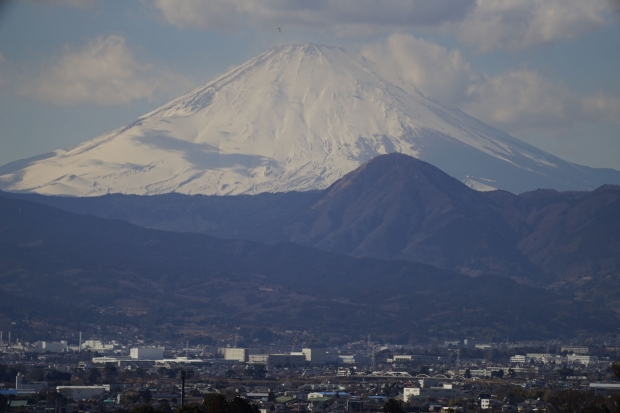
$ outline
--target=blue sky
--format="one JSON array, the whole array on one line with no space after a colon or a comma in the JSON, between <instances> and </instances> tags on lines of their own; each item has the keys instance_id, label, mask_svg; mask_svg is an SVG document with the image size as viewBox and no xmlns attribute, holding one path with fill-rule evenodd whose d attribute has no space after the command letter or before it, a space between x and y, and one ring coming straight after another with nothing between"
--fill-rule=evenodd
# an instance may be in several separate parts
<instances>
[{"instance_id":1,"label":"blue sky","mask_svg":"<svg viewBox=\"0 0 620 413\"><path fill-rule=\"evenodd\" d=\"M620 168L620 24L618 3L608 0L412 0L96 0L6 1L0 9L0 164L75 145L123 125L251 57L279 44L310 42L342 46L382 64L383 75L402 78L431 95L517 137L568 160L590 166Z\"/></svg>"}]
</instances>

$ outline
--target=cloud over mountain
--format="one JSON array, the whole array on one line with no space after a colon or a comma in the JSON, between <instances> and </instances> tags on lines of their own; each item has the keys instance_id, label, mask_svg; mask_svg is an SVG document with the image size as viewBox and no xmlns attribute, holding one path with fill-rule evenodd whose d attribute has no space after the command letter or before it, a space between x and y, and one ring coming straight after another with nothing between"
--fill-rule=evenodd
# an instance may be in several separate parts
<instances>
[{"instance_id":1,"label":"cloud over mountain","mask_svg":"<svg viewBox=\"0 0 620 413\"><path fill-rule=\"evenodd\" d=\"M534 69L522 67L491 75L474 70L458 48L450 49L428 40L417 38L409 34L393 34L387 38L364 45L361 51L363 56L377 63L377 69L383 76L404 87L413 86L446 103L457 106L469 114L488 123L516 135L534 130L545 130L557 135L578 123L592 121L617 122L620 117L620 100L602 91L591 95L583 95L571 90L569 86L555 79L543 75Z\"/></svg>"},{"instance_id":2,"label":"cloud over mountain","mask_svg":"<svg viewBox=\"0 0 620 413\"><path fill-rule=\"evenodd\" d=\"M246 25L258 29L272 30L276 27L326 29L340 35L381 32L387 30L433 29L456 35L458 41L473 48L481 54L500 50L515 51L563 39L571 39L584 32L600 29L610 23L610 16L613 10L609 0L594 0L586 2L574 0L469 0L456 2L445 0L324 0L316 1L218 0L207 2L196 0L151 0L154 6L166 22L183 29L230 31Z\"/></svg>"},{"instance_id":3,"label":"cloud over mountain","mask_svg":"<svg viewBox=\"0 0 620 413\"><path fill-rule=\"evenodd\" d=\"M167 22L181 28L192 28L208 30L230 30L246 24L259 28L290 27L327 28L343 33L353 29L372 29L420 26L434 26L463 19L474 4L473 0L455 2L448 0L323 0L315 1L293 0L282 1L254 0L218 0L206 2L199 0L186 0L181 2L173 0L153 0L153 3Z\"/></svg>"},{"instance_id":4,"label":"cloud over mountain","mask_svg":"<svg viewBox=\"0 0 620 413\"><path fill-rule=\"evenodd\" d=\"M579 33L602 28L609 23L610 5L609 0L594 0L585 2L578 0L477 0L476 6L471 13L466 16L458 29L459 38L463 43L471 46L481 53L485 53L500 50L514 51L563 39L575 38Z\"/></svg>"},{"instance_id":5,"label":"cloud over mountain","mask_svg":"<svg viewBox=\"0 0 620 413\"><path fill-rule=\"evenodd\" d=\"M139 62L127 45L124 37L117 35L111 35L106 37L100 37L89 41L79 49L66 47L64 53L47 67L42 67L40 71L34 78L25 80L19 89L22 94L41 101L66 106L84 104L103 105L125 105L134 100L143 99L151 99L157 92L167 95L180 93L191 87L191 81L170 71L159 69L151 64Z\"/></svg>"}]
</instances>

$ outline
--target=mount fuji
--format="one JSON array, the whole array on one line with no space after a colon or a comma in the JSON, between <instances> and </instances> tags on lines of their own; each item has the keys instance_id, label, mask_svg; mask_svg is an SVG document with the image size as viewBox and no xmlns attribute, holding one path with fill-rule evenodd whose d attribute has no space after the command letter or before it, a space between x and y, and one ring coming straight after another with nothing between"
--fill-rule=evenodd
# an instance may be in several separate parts
<instances>
[{"instance_id":1,"label":"mount fuji","mask_svg":"<svg viewBox=\"0 0 620 413\"><path fill-rule=\"evenodd\" d=\"M620 183L620 171L585 167L562 160L483 123L455 108L444 105L412 87L393 83L379 75L375 63L336 47L307 44L281 46L269 50L197 89L145 115L128 125L74 147L0 166L0 189L15 192L33 192L52 195L92 196L114 193L149 195L176 192L187 194L227 195L322 189L377 155L398 152L410 155L431 163L475 189L482 190L502 189L517 193L538 188L565 190L593 189L605 183Z\"/></svg>"}]
</instances>

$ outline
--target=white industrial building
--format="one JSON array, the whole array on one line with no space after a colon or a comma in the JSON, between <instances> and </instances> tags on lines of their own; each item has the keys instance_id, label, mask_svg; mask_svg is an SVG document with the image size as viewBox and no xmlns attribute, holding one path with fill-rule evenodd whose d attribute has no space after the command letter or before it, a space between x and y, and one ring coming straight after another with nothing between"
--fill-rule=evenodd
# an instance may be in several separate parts
<instances>
[{"instance_id":1,"label":"white industrial building","mask_svg":"<svg viewBox=\"0 0 620 413\"><path fill-rule=\"evenodd\" d=\"M130 349L130 355L131 359L140 360L162 360L164 357L164 348L155 348L145 347L143 348L134 348Z\"/></svg>"},{"instance_id":2,"label":"white industrial building","mask_svg":"<svg viewBox=\"0 0 620 413\"><path fill-rule=\"evenodd\" d=\"M589 354L590 349L588 348L590 347L582 346L562 346L560 350L561 354L562 353L566 351L567 353L580 354L584 355L585 354Z\"/></svg>"},{"instance_id":3,"label":"white industrial building","mask_svg":"<svg viewBox=\"0 0 620 413\"><path fill-rule=\"evenodd\" d=\"M561 363L561 356L555 354L543 353L529 353L525 356L529 359L537 362L541 362L545 364L551 363L552 362Z\"/></svg>"},{"instance_id":4,"label":"white industrial building","mask_svg":"<svg viewBox=\"0 0 620 413\"><path fill-rule=\"evenodd\" d=\"M268 366L304 366L306 362L306 358L305 355L283 354L270 354L268 360Z\"/></svg>"},{"instance_id":5,"label":"white industrial building","mask_svg":"<svg viewBox=\"0 0 620 413\"><path fill-rule=\"evenodd\" d=\"M425 399L430 397L433 398L446 398L451 399L456 397L459 395L459 391L450 384L444 384L440 387L409 387L403 389L403 400L407 401L411 399Z\"/></svg>"},{"instance_id":6,"label":"white industrial building","mask_svg":"<svg viewBox=\"0 0 620 413\"><path fill-rule=\"evenodd\" d=\"M424 363L449 363L451 358L444 356L439 356L417 355L393 355L392 362L397 363L421 362Z\"/></svg>"},{"instance_id":7,"label":"white industrial building","mask_svg":"<svg viewBox=\"0 0 620 413\"><path fill-rule=\"evenodd\" d=\"M529 358L523 355L516 355L510 357L510 362L513 363L525 363L529 362Z\"/></svg>"},{"instance_id":8,"label":"white industrial building","mask_svg":"<svg viewBox=\"0 0 620 413\"><path fill-rule=\"evenodd\" d=\"M76 401L89 399L93 398L98 397L104 393L110 391L110 385L103 385L101 386L57 386L56 391L68 399L72 399Z\"/></svg>"},{"instance_id":9,"label":"white industrial building","mask_svg":"<svg viewBox=\"0 0 620 413\"><path fill-rule=\"evenodd\" d=\"M338 356L339 360L339 363L349 365L349 364L354 365L366 365L370 364L371 360L369 357L361 355L340 355Z\"/></svg>"},{"instance_id":10,"label":"white industrial building","mask_svg":"<svg viewBox=\"0 0 620 413\"><path fill-rule=\"evenodd\" d=\"M567 358L569 362L578 363L585 365L593 364L598 362L598 357L596 356L581 355L577 354L571 354L573 355L568 355Z\"/></svg>"},{"instance_id":11,"label":"white industrial building","mask_svg":"<svg viewBox=\"0 0 620 413\"><path fill-rule=\"evenodd\" d=\"M187 357L179 357L171 359L138 359L130 357L118 356L110 357L112 356L103 356L101 357L94 357L91 359L93 364L106 364L111 363L119 366L128 365L161 365L184 364L190 364L203 363L207 360L199 359L191 359ZM212 359L208 361L212 363L222 360Z\"/></svg>"},{"instance_id":12,"label":"white industrial building","mask_svg":"<svg viewBox=\"0 0 620 413\"><path fill-rule=\"evenodd\" d=\"M258 354L256 355L250 355L248 360L249 364L260 364L267 365L269 360L269 355L265 354Z\"/></svg>"},{"instance_id":13,"label":"white industrial building","mask_svg":"<svg viewBox=\"0 0 620 413\"><path fill-rule=\"evenodd\" d=\"M221 348L217 351L223 355L225 360L231 360L241 362L248 362L251 355L259 355L267 353L265 349L261 348Z\"/></svg>"},{"instance_id":14,"label":"white industrial building","mask_svg":"<svg viewBox=\"0 0 620 413\"><path fill-rule=\"evenodd\" d=\"M23 383L23 375L19 371L16 376L16 381L15 388L18 394L27 394L36 393L44 391L47 391L48 387L48 382L41 382Z\"/></svg>"},{"instance_id":15,"label":"white industrial building","mask_svg":"<svg viewBox=\"0 0 620 413\"><path fill-rule=\"evenodd\" d=\"M616 383L589 383L588 389L596 394L600 394L604 395L615 394L620 393L620 384Z\"/></svg>"},{"instance_id":16,"label":"white industrial building","mask_svg":"<svg viewBox=\"0 0 620 413\"><path fill-rule=\"evenodd\" d=\"M41 341L35 344L35 350L40 353L47 352L54 353L63 352L67 351L68 345L67 341L62 340L64 341L54 342Z\"/></svg>"},{"instance_id":17,"label":"white industrial building","mask_svg":"<svg viewBox=\"0 0 620 413\"><path fill-rule=\"evenodd\" d=\"M290 355L303 355L307 363L311 365L322 365L326 364L326 352L324 348L303 348L301 352L291 352Z\"/></svg>"},{"instance_id":18,"label":"white industrial building","mask_svg":"<svg viewBox=\"0 0 620 413\"><path fill-rule=\"evenodd\" d=\"M86 340L82 345L81 349L89 349L100 352L113 351L117 346L117 342L105 343L101 342L103 341L97 340Z\"/></svg>"},{"instance_id":19,"label":"white industrial building","mask_svg":"<svg viewBox=\"0 0 620 413\"><path fill-rule=\"evenodd\" d=\"M304 366L306 363L306 356L303 354L258 354L254 355L249 355L249 364L262 364L270 366Z\"/></svg>"}]
</instances>

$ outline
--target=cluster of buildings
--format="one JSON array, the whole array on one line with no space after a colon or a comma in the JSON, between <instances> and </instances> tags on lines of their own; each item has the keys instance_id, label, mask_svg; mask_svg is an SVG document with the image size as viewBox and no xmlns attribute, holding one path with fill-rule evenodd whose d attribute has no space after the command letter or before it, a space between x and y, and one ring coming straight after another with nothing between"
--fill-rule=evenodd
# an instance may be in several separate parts
<instances>
[{"instance_id":1,"label":"cluster of buildings","mask_svg":"<svg viewBox=\"0 0 620 413\"><path fill-rule=\"evenodd\" d=\"M100 340L87 340L71 346L66 340L56 341L38 341L33 343L21 342L16 338L12 343L10 333L8 335L8 341L3 341L3 332L0 332L0 352L6 352L10 350L26 352L43 353L56 353L77 352L85 350L90 350L100 352L110 352L122 350L122 346L117 341L103 342Z\"/></svg>"},{"instance_id":2,"label":"cluster of buildings","mask_svg":"<svg viewBox=\"0 0 620 413\"><path fill-rule=\"evenodd\" d=\"M571 388L603 394L620 391L620 385L609 368L615 354L607 347L555 346L556 352L545 351L535 352L527 349L548 349L550 345L514 345L477 343L472 340L446 342L442 345L425 346L372 345L364 341L326 348L305 347L294 351L284 346L229 347L189 346L185 343L120 343L115 341L87 340L74 347L61 342L14 343L10 346L0 347L0 364L19 364L27 369L52 369L86 377L89 371L100 371L99 379L87 385L72 378L65 383L27 382L21 372L16 375L14 383L0 384L0 394L13 396L13 402L32 398L33 394L55 391L66 398L71 409L87 410L89 404L95 412L112 411L119 407L128 409L147 402L165 411L179 408L181 398L181 383L178 372L187 371L186 402L200 402L205 394L218 392L229 398L242 397L259 406L264 413L285 412L333 413L379 411L387 400L395 399L419 411L436 411L464 403L475 403L480 410L495 409L529 412L543 409L544 403L535 399L512 401L494 393L499 386L518 386L529 392L539 389L554 391ZM22 358L35 347L38 358L26 362ZM112 367L119 374L113 379L103 373ZM140 395L150 394L148 402ZM262 376L255 376L259 365Z\"/></svg>"},{"instance_id":3,"label":"cluster of buildings","mask_svg":"<svg viewBox=\"0 0 620 413\"><path fill-rule=\"evenodd\" d=\"M270 353L266 348L218 348L218 354L222 355L225 360L231 361L246 362L250 364L259 364L272 367L279 366L301 367L307 365L313 365L338 364L340 361L345 362L356 359L354 355L347 356L331 353L322 348L303 348L298 352L276 353Z\"/></svg>"},{"instance_id":4,"label":"cluster of buildings","mask_svg":"<svg viewBox=\"0 0 620 413\"><path fill-rule=\"evenodd\" d=\"M533 364L537 363L550 364L555 364L559 365L568 363L575 364L575 363L579 364L588 365L598 363L598 356L583 354L568 354L564 356L560 354L538 353L529 353L525 355L515 355L510 358L510 363L527 364Z\"/></svg>"}]
</instances>

